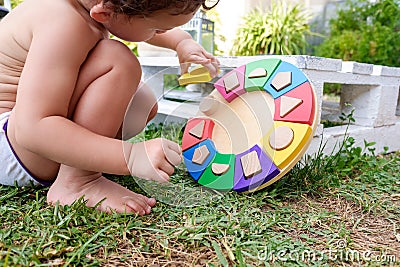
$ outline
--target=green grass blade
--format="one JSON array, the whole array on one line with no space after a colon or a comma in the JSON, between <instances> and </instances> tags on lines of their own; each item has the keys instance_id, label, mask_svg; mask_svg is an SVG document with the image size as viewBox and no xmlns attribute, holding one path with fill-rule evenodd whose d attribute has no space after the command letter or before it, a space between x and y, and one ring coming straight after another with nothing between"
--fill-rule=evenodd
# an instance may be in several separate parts
<instances>
[{"instance_id":1,"label":"green grass blade","mask_svg":"<svg viewBox=\"0 0 400 267\"><path fill-rule=\"evenodd\" d=\"M221 265L225 266L223 267L229 266L229 264L225 256L224 255L220 246L215 240L212 240L212 245Z\"/></svg>"}]
</instances>

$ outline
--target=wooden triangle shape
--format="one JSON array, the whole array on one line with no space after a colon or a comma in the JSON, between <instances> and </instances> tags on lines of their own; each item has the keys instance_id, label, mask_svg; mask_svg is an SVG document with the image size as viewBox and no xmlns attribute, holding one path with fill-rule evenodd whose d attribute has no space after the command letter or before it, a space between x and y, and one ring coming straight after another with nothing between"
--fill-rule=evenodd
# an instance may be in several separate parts
<instances>
[{"instance_id":1,"label":"wooden triangle shape","mask_svg":"<svg viewBox=\"0 0 400 267\"><path fill-rule=\"evenodd\" d=\"M202 138L205 124L205 121L203 120L200 122L189 131L189 135L190 134L195 137L199 139L201 139Z\"/></svg>"},{"instance_id":2,"label":"wooden triangle shape","mask_svg":"<svg viewBox=\"0 0 400 267\"><path fill-rule=\"evenodd\" d=\"M280 117L282 118L289 114L292 111L302 104L303 100L295 98L284 96L281 97L280 112Z\"/></svg>"}]
</instances>

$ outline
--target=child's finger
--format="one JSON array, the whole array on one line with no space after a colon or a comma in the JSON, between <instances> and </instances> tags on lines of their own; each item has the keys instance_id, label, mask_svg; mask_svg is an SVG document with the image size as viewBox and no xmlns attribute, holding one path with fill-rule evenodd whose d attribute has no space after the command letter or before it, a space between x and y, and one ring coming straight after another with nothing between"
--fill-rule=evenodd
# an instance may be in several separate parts
<instances>
[{"instance_id":1,"label":"child's finger","mask_svg":"<svg viewBox=\"0 0 400 267\"><path fill-rule=\"evenodd\" d=\"M215 77L218 75L219 67L219 66L212 63L208 63L210 64L204 64L205 67L209 70L210 74L210 76L214 78Z\"/></svg>"},{"instance_id":2,"label":"child's finger","mask_svg":"<svg viewBox=\"0 0 400 267\"><path fill-rule=\"evenodd\" d=\"M158 174L155 180L163 183L168 182L170 179L169 175L165 172L162 170L158 170L157 173Z\"/></svg>"},{"instance_id":3,"label":"child's finger","mask_svg":"<svg viewBox=\"0 0 400 267\"><path fill-rule=\"evenodd\" d=\"M211 64L215 66L215 67L219 69L220 67L220 63L218 59L217 58L213 58L215 59L211 61Z\"/></svg>"},{"instance_id":4,"label":"child's finger","mask_svg":"<svg viewBox=\"0 0 400 267\"><path fill-rule=\"evenodd\" d=\"M203 53L205 57L210 59L213 60L215 59L215 56L207 51L205 50L204 49Z\"/></svg>"},{"instance_id":5,"label":"child's finger","mask_svg":"<svg viewBox=\"0 0 400 267\"><path fill-rule=\"evenodd\" d=\"M191 65L191 63L189 62L182 62L184 63L180 63L181 74L183 74L187 73Z\"/></svg>"},{"instance_id":6,"label":"child's finger","mask_svg":"<svg viewBox=\"0 0 400 267\"><path fill-rule=\"evenodd\" d=\"M174 166L176 166L180 164L182 160L182 158L181 153L182 155L181 147L176 143L169 140L166 140L166 147L167 149L163 152L165 153L165 157L170 164Z\"/></svg>"},{"instance_id":7,"label":"child's finger","mask_svg":"<svg viewBox=\"0 0 400 267\"><path fill-rule=\"evenodd\" d=\"M165 156L168 162L173 166L177 166L181 163L182 159L182 157L180 153L179 154L172 150L168 150L170 151L166 151Z\"/></svg>"},{"instance_id":8,"label":"child's finger","mask_svg":"<svg viewBox=\"0 0 400 267\"><path fill-rule=\"evenodd\" d=\"M190 56L187 61L192 63L199 64L203 64L201 65L207 64L211 62L211 59L207 58L202 55L193 54L191 55Z\"/></svg>"},{"instance_id":9,"label":"child's finger","mask_svg":"<svg viewBox=\"0 0 400 267\"><path fill-rule=\"evenodd\" d=\"M173 174L175 170L174 168L175 167L170 164L168 163L170 162L166 162L160 166L160 170L168 175L168 177Z\"/></svg>"},{"instance_id":10,"label":"child's finger","mask_svg":"<svg viewBox=\"0 0 400 267\"><path fill-rule=\"evenodd\" d=\"M177 153L179 154L183 153L181 151L181 147L177 143L167 139L164 139L163 141L165 146L167 149L168 151L168 149L172 150Z\"/></svg>"}]
</instances>

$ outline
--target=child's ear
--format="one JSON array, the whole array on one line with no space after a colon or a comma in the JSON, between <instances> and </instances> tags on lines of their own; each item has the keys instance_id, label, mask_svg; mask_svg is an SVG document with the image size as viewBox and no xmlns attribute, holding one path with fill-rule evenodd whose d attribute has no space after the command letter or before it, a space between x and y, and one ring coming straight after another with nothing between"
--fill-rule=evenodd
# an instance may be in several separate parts
<instances>
[{"instance_id":1,"label":"child's ear","mask_svg":"<svg viewBox=\"0 0 400 267\"><path fill-rule=\"evenodd\" d=\"M112 15L112 11L101 3L98 3L90 9L90 16L95 20L100 23L105 23L109 21Z\"/></svg>"}]
</instances>

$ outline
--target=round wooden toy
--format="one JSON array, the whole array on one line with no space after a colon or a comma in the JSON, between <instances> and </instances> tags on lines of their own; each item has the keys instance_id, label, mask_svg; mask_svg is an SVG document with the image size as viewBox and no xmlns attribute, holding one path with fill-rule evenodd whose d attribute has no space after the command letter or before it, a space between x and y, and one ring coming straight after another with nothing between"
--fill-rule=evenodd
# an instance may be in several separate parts
<instances>
[{"instance_id":1,"label":"round wooden toy","mask_svg":"<svg viewBox=\"0 0 400 267\"><path fill-rule=\"evenodd\" d=\"M183 134L182 147L185 164L191 176L201 185L213 189L226 191L249 192L259 190L273 183L285 175L301 158L306 151L312 139L316 124L316 116L317 112L315 92L310 82L300 69L289 63L278 59L263 59L244 65L232 70L221 78L214 84L215 90L200 103L198 112L194 118L188 120Z\"/></svg>"}]
</instances>

